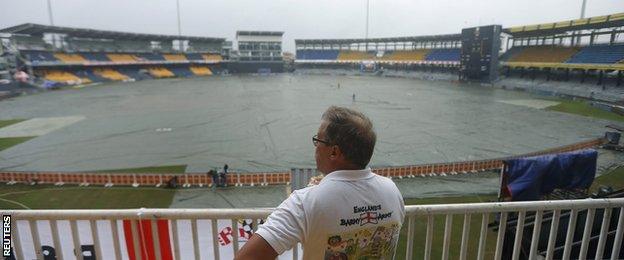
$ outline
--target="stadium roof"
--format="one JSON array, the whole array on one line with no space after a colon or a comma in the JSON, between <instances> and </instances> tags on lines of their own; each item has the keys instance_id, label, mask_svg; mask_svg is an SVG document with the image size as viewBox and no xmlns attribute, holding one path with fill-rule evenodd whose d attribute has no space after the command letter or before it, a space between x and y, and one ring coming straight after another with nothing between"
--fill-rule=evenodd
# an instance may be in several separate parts
<instances>
[{"instance_id":1,"label":"stadium roof","mask_svg":"<svg viewBox=\"0 0 624 260\"><path fill-rule=\"evenodd\" d=\"M242 36L240 35L247 36L281 36L285 33L284 32L274 31L237 31L236 34L236 36Z\"/></svg>"},{"instance_id":2,"label":"stadium roof","mask_svg":"<svg viewBox=\"0 0 624 260\"><path fill-rule=\"evenodd\" d=\"M560 34L568 31L585 30L608 28L624 26L624 12L610 15L599 16L581 19L572 20L550 23L505 28L503 31L515 37L522 37L543 36Z\"/></svg>"},{"instance_id":3,"label":"stadium roof","mask_svg":"<svg viewBox=\"0 0 624 260\"><path fill-rule=\"evenodd\" d=\"M185 40L211 42L222 42L226 40L223 38L184 36L165 35L155 34L148 34L100 30L77 28L54 26L53 26L28 23L6 28L0 30L0 33L35 35L42 35L45 33L53 33L66 34L73 37L84 38L107 39L121 39L144 40Z\"/></svg>"},{"instance_id":4,"label":"stadium roof","mask_svg":"<svg viewBox=\"0 0 624 260\"><path fill-rule=\"evenodd\" d=\"M403 37L381 38L372 38L366 39L362 38L356 39L299 39L295 40L295 44L341 44L364 43L371 43L394 42L412 42L435 41L457 41L461 39L461 34L448 34L444 35L420 36Z\"/></svg>"}]
</instances>

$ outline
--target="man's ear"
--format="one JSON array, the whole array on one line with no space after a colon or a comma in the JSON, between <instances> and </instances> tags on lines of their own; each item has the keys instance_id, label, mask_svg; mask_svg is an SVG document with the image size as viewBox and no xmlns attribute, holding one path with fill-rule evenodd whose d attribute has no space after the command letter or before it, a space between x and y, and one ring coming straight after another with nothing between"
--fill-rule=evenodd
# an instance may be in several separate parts
<instances>
[{"instance_id":1,"label":"man's ear","mask_svg":"<svg viewBox=\"0 0 624 260\"><path fill-rule=\"evenodd\" d=\"M331 148L330 159L332 159L334 160L338 158L341 154L341 153L340 149L338 145L333 145Z\"/></svg>"}]
</instances>

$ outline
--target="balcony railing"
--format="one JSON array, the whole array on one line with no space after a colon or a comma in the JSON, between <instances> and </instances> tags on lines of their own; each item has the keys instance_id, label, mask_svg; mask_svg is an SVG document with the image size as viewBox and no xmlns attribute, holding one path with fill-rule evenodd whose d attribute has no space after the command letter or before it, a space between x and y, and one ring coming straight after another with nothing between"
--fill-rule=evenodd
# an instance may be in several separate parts
<instances>
[{"instance_id":1,"label":"balcony railing","mask_svg":"<svg viewBox=\"0 0 624 260\"><path fill-rule=\"evenodd\" d=\"M406 206L406 215L397 253L397 259L430 258L455 259L537 259L539 255L548 259L568 259L603 258L620 259L624 226L624 198L573 200L429 205ZM257 227L259 222L271 213L271 209L134 209L130 210L16 210L2 211L2 215L10 215L13 223L12 237L15 259L43 259L54 255L58 259L230 259ZM301 258L300 249L296 247L279 258ZM453 219L463 219L454 223Z\"/></svg>"}]
</instances>

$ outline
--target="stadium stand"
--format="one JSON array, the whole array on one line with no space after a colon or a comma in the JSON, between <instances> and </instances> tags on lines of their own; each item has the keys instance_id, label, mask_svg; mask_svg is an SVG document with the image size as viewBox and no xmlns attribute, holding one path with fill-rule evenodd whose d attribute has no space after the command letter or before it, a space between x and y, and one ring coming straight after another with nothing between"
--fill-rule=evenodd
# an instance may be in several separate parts
<instances>
[{"instance_id":1,"label":"stadium stand","mask_svg":"<svg viewBox=\"0 0 624 260\"><path fill-rule=\"evenodd\" d=\"M127 80L130 78L128 76L121 73L111 68L97 68L93 70L93 71L95 75L114 81L122 81Z\"/></svg>"},{"instance_id":2,"label":"stadium stand","mask_svg":"<svg viewBox=\"0 0 624 260\"><path fill-rule=\"evenodd\" d=\"M25 35L14 35L11 37L16 44L18 50L38 50L42 51L46 50L51 49L51 46L44 41L41 37L33 37Z\"/></svg>"},{"instance_id":3,"label":"stadium stand","mask_svg":"<svg viewBox=\"0 0 624 260\"><path fill-rule=\"evenodd\" d=\"M203 57L205 61L222 61L223 59L221 55L217 54L203 54L202 57Z\"/></svg>"},{"instance_id":4,"label":"stadium stand","mask_svg":"<svg viewBox=\"0 0 624 260\"><path fill-rule=\"evenodd\" d=\"M337 60L339 55L339 51L337 50L298 50L296 56L297 59L306 60Z\"/></svg>"},{"instance_id":5,"label":"stadium stand","mask_svg":"<svg viewBox=\"0 0 624 260\"><path fill-rule=\"evenodd\" d=\"M151 67L147 69L151 75L155 78L162 78L173 77L176 75L169 70L163 67Z\"/></svg>"},{"instance_id":6,"label":"stadium stand","mask_svg":"<svg viewBox=\"0 0 624 260\"><path fill-rule=\"evenodd\" d=\"M188 61L185 55L179 54L163 54L164 59L168 61Z\"/></svg>"},{"instance_id":7,"label":"stadium stand","mask_svg":"<svg viewBox=\"0 0 624 260\"><path fill-rule=\"evenodd\" d=\"M80 63L87 62L87 60L85 58L78 54L57 53L54 53L54 56L59 60L66 63Z\"/></svg>"},{"instance_id":8,"label":"stadium stand","mask_svg":"<svg viewBox=\"0 0 624 260\"><path fill-rule=\"evenodd\" d=\"M198 76L208 76L213 74L210 68L202 66L190 66L190 69L192 73Z\"/></svg>"},{"instance_id":9,"label":"stadium stand","mask_svg":"<svg viewBox=\"0 0 624 260\"><path fill-rule=\"evenodd\" d=\"M421 61L425 60L426 57L430 50L414 50L412 51L394 51L385 53L385 55L380 59L382 60L403 61Z\"/></svg>"},{"instance_id":10,"label":"stadium stand","mask_svg":"<svg viewBox=\"0 0 624 260\"><path fill-rule=\"evenodd\" d=\"M23 56L25 58L30 61L35 63L40 62L58 62L58 59L51 53L47 51L31 50L24 50L20 52Z\"/></svg>"},{"instance_id":11,"label":"stadium stand","mask_svg":"<svg viewBox=\"0 0 624 260\"><path fill-rule=\"evenodd\" d=\"M87 78L92 82L104 82L111 81L108 79L95 74L93 71L89 70L79 70L74 72L75 75L81 78Z\"/></svg>"},{"instance_id":12,"label":"stadium stand","mask_svg":"<svg viewBox=\"0 0 624 260\"><path fill-rule=\"evenodd\" d=\"M352 51L340 51L338 56L338 60L371 60L375 59L375 56L376 52L372 52Z\"/></svg>"},{"instance_id":13,"label":"stadium stand","mask_svg":"<svg viewBox=\"0 0 624 260\"><path fill-rule=\"evenodd\" d=\"M141 54L137 54L133 55L136 56L139 60L154 61L165 61L165 59L163 56L163 55L155 53L142 53Z\"/></svg>"},{"instance_id":14,"label":"stadium stand","mask_svg":"<svg viewBox=\"0 0 624 260\"><path fill-rule=\"evenodd\" d=\"M624 59L624 44L619 44L617 45L598 45L588 46L583 48L577 53L570 58L566 63L574 63L597 64L612 64L620 62Z\"/></svg>"},{"instance_id":15,"label":"stadium stand","mask_svg":"<svg viewBox=\"0 0 624 260\"><path fill-rule=\"evenodd\" d=\"M197 61L201 61L204 60L204 56L203 58L202 54L196 53L189 53L185 54L187 60Z\"/></svg>"},{"instance_id":16,"label":"stadium stand","mask_svg":"<svg viewBox=\"0 0 624 260\"><path fill-rule=\"evenodd\" d=\"M60 83L69 84L75 84L88 83L92 81L87 78L81 78L71 73L66 71L56 70L45 70L40 72L44 73L43 74L43 77L47 80Z\"/></svg>"},{"instance_id":17,"label":"stadium stand","mask_svg":"<svg viewBox=\"0 0 624 260\"><path fill-rule=\"evenodd\" d=\"M138 61L137 57L133 56L135 55L127 54L106 54L106 55L109 59L110 60L114 62L134 62Z\"/></svg>"},{"instance_id":18,"label":"stadium stand","mask_svg":"<svg viewBox=\"0 0 624 260\"><path fill-rule=\"evenodd\" d=\"M529 47L525 47L518 49L513 56L510 56L508 61L513 62L533 62L556 63L562 63L566 61L575 54L579 51L579 48L573 47L547 46L533 46Z\"/></svg>"},{"instance_id":19,"label":"stadium stand","mask_svg":"<svg viewBox=\"0 0 624 260\"><path fill-rule=\"evenodd\" d=\"M430 61L455 61L459 62L460 61L461 51L460 49L435 49L433 50L427 54L425 60Z\"/></svg>"},{"instance_id":20,"label":"stadium stand","mask_svg":"<svg viewBox=\"0 0 624 260\"><path fill-rule=\"evenodd\" d=\"M188 67L179 67L178 66L174 67L168 68L176 77L191 77L195 75Z\"/></svg>"},{"instance_id":21,"label":"stadium stand","mask_svg":"<svg viewBox=\"0 0 624 260\"><path fill-rule=\"evenodd\" d=\"M131 78L137 80L150 79L152 78L148 71L144 69L143 69L120 67L121 68L116 68L116 70L125 75L126 75Z\"/></svg>"},{"instance_id":22,"label":"stadium stand","mask_svg":"<svg viewBox=\"0 0 624 260\"><path fill-rule=\"evenodd\" d=\"M86 59L90 61L111 61L107 55L105 54L107 53L101 53L95 52L97 53L81 53L82 56Z\"/></svg>"}]
</instances>

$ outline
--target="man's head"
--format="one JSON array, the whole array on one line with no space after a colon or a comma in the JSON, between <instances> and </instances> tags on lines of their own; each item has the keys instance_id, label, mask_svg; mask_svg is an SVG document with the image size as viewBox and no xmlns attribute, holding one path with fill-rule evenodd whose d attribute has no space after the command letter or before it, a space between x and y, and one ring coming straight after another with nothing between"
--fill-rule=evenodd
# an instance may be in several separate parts
<instances>
[{"instance_id":1,"label":"man's head","mask_svg":"<svg viewBox=\"0 0 624 260\"><path fill-rule=\"evenodd\" d=\"M372 123L364 114L347 108L332 106L322 115L322 121L314 140L316 147L315 157L318 170L325 174L338 170L347 170L364 169L368 164L373 154L376 138Z\"/></svg>"}]
</instances>

